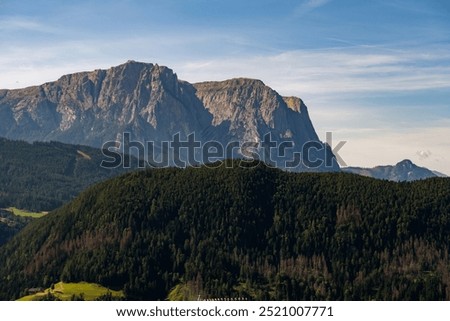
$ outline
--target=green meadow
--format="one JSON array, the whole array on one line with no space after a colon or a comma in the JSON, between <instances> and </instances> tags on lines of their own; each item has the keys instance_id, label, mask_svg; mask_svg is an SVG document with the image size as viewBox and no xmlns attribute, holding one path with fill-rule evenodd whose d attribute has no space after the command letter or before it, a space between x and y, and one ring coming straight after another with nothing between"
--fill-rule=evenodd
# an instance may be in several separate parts
<instances>
[{"instance_id":1,"label":"green meadow","mask_svg":"<svg viewBox=\"0 0 450 321\"><path fill-rule=\"evenodd\" d=\"M41 292L23 297L16 301L37 301L41 300L46 297L49 293L58 299L64 301L68 301L72 300L74 296L79 298L81 297L87 301L92 301L97 299L105 295L110 294L112 298L120 299L125 297L123 291L117 291L111 290L107 288L97 284L84 282L76 283L69 283L59 282L52 287L45 290Z\"/></svg>"},{"instance_id":2,"label":"green meadow","mask_svg":"<svg viewBox=\"0 0 450 321\"><path fill-rule=\"evenodd\" d=\"M25 210L22 210L14 207L10 207L5 210L7 210L17 216L28 217L35 218L39 218L44 216L48 214L48 212L33 212Z\"/></svg>"}]
</instances>

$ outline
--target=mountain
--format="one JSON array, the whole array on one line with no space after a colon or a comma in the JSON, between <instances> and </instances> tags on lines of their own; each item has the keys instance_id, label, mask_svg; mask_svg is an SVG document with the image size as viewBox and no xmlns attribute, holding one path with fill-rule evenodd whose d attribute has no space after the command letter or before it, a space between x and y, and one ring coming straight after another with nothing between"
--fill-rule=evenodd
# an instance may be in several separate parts
<instances>
[{"instance_id":1,"label":"mountain","mask_svg":"<svg viewBox=\"0 0 450 321\"><path fill-rule=\"evenodd\" d=\"M84 72L62 76L58 81L24 89L0 91L0 111L3 121L0 125L0 135L9 138L31 141L47 141L51 140L100 147L107 141L115 140L125 132L131 132L131 138L143 141L147 139L162 140L170 140L175 132L187 134L208 126L211 117L204 109L200 101L196 98L193 86L185 82L179 81L176 75L169 68L156 65L130 61L122 65L105 70L97 70L90 72Z\"/></svg>"},{"instance_id":2,"label":"mountain","mask_svg":"<svg viewBox=\"0 0 450 321\"><path fill-rule=\"evenodd\" d=\"M106 142L121 142L122 151L129 153L127 142L141 142L146 148L149 141L154 144L145 153L153 163L161 161L163 156L168 155L168 163L173 165L176 156L186 158L187 151L165 150L163 142L173 142L175 134L179 134L179 139L185 141L191 133L195 134L195 139L203 144L213 140L225 146L235 142L253 142L260 143L266 134L272 133L274 142L292 141L293 147L287 149L286 157L293 157L294 153L301 152L305 143L312 141L315 145L309 158L322 160L322 164L315 165L309 162L291 165L281 162L278 166L295 170L315 169L337 171L339 167L329 147L319 141L308 115L307 108L300 99L293 97L283 98L260 81L248 79L234 79L222 82L207 82L193 85L178 79L177 75L169 68L152 64L129 61L124 64L108 69L64 75L59 80L38 86L14 90L0 90L0 136L28 141L54 141L100 147ZM195 149L196 161L205 162L204 149ZM240 157L246 153L233 151L228 155L228 148L218 159L229 156ZM276 154L275 148L271 153Z\"/></svg>"},{"instance_id":3,"label":"mountain","mask_svg":"<svg viewBox=\"0 0 450 321\"><path fill-rule=\"evenodd\" d=\"M32 144L22 141L12 141L0 137L0 208L16 207L22 209L39 212L52 210L71 200L89 185L123 173L129 169L121 168L109 169L101 167L101 163L104 158L102 151L98 149L79 145L70 145L57 142L36 142ZM130 168L138 168L136 159L131 158Z\"/></svg>"},{"instance_id":4,"label":"mountain","mask_svg":"<svg viewBox=\"0 0 450 321\"><path fill-rule=\"evenodd\" d=\"M378 166L373 168L369 168L351 167L342 168L342 171L356 174L375 178L380 179L384 179L394 181L412 181L425 179L433 177L445 177L445 175L439 173L440 175L426 168L415 165L412 161L408 160L404 160L393 166L390 165L386 166Z\"/></svg>"},{"instance_id":5,"label":"mountain","mask_svg":"<svg viewBox=\"0 0 450 321\"><path fill-rule=\"evenodd\" d=\"M0 248L0 300L19 298L26 288L39 287L46 288L59 282L91 282L124 292L129 300L150 300L202 298L242 297L253 300L448 300L450 284L448 253L450 246L450 178L436 178L403 184L342 173L291 173L267 167L260 163L234 160L214 167L152 169L126 174L95 185L79 195L74 201L31 223L10 241Z\"/></svg>"},{"instance_id":6,"label":"mountain","mask_svg":"<svg viewBox=\"0 0 450 321\"><path fill-rule=\"evenodd\" d=\"M280 167L285 168L291 167L283 161L289 159L294 159L294 153L302 154L305 143L310 142L320 142L310 119L306 105L298 97L283 97L259 80L241 78L218 82L206 82L194 84L197 95L203 103L205 107L213 116L212 125L219 130L215 137L219 138L224 145L236 141L242 144L246 142L259 142L264 141L265 135L269 134L274 147L270 152L271 160ZM325 144L319 143L318 148L313 148L309 151L311 160L319 159L329 162L328 168L320 165L321 169L335 170L339 168L334 159L332 153ZM281 152L278 147L287 143L292 143L292 148L287 149L285 157L280 157ZM330 157L327 160L327 152ZM322 149L318 153L317 149ZM306 163L305 159L301 159Z\"/></svg>"}]
</instances>

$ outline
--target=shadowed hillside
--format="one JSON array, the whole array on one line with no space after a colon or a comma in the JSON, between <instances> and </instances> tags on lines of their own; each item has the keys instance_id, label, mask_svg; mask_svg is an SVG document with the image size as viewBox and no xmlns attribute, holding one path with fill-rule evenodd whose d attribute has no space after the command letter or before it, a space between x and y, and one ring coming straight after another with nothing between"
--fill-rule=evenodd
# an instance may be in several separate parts
<instances>
[{"instance_id":1,"label":"shadowed hillside","mask_svg":"<svg viewBox=\"0 0 450 321\"><path fill-rule=\"evenodd\" d=\"M12 141L0 137L0 208L6 208L11 206L38 212L52 210L71 200L89 185L126 172L123 168L111 169L102 168L100 164L105 157L99 149L75 145L71 145L55 142L46 143L36 142L32 144L21 141ZM132 167L136 167L137 160L133 160Z\"/></svg>"}]
</instances>

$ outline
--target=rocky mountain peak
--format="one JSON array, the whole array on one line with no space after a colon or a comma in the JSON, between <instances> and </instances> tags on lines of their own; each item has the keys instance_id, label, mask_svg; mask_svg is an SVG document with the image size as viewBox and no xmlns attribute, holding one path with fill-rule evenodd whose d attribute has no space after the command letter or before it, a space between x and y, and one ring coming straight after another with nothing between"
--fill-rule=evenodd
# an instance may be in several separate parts
<instances>
[{"instance_id":1,"label":"rocky mountain peak","mask_svg":"<svg viewBox=\"0 0 450 321\"><path fill-rule=\"evenodd\" d=\"M228 80L215 82L205 82L194 84L197 91L197 95L203 102L205 106L214 116L215 123L218 124L226 120L231 120L236 117L249 116L253 115L268 124L271 120L271 113L276 109L280 107L280 103L283 103L282 98L272 89L259 80L244 78L236 78Z\"/></svg>"},{"instance_id":2,"label":"rocky mountain peak","mask_svg":"<svg viewBox=\"0 0 450 321\"><path fill-rule=\"evenodd\" d=\"M238 78L216 82L206 82L194 84L179 80L176 74L170 68L149 63L130 61L108 69L76 73L63 76L56 81L33 87L22 89L0 91L0 135L13 139L49 141L50 140L101 147L105 142L120 139L126 131L131 134L130 139L147 142L171 141L176 133L180 133L182 138L194 132L198 140L217 140L225 145L230 142L261 142L265 135L270 133L277 142L292 141L295 150L300 151L304 143L310 141L319 141L308 115L306 107L300 99L295 97L284 98L260 80L244 78ZM339 169L336 164L332 170Z\"/></svg>"},{"instance_id":3,"label":"rocky mountain peak","mask_svg":"<svg viewBox=\"0 0 450 321\"><path fill-rule=\"evenodd\" d=\"M418 166L408 159L406 159L399 162L395 165L377 166L373 168L368 168L350 167L344 168L341 170L348 172L379 179L385 179L395 181L411 181L425 179L433 177L440 176L436 173L426 168Z\"/></svg>"},{"instance_id":4,"label":"rocky mountain peak","mask_svg":"<svg viewBox=\"0 0 450 321\"><path fill-rule=\"evenodd\" d=\"M237 78L228 80L215 82L204 82L195 84L196 94L203 103L205 107L213 116L213 125L218 128L226 129L220 137L224 137L228 141L237 141L242 143L261 142L267 134L270 134L273 140L280 145L286 142L291 142L293 146L289 153L297 153L302 151L303 145L307 142L320 142L311 122L306 108L301 99L294 97L283 97L259 80L243 78ZM324 159L325 145L323 150L311 156L311 159ZM335 162L329 169L335 170L339 168ZM294 155L290 154L288 158Z\"/></svg>"},{"instance_id":5,"label":"rocky mountain peak","mask_svg":"<svg viewBox=\"0 0 450 321\"><path fill-rule=\"evenodd\" d=\"M303 128L303 134L309 135L308 138L318 140L308 116L306 107L300 99L296 97L283 97L259 80L243 78L237 78L228 80L215 82L205 82L194 84L197 96L201 99L206 108L213 114L213 125L219 125L225 122L230 122L230 126L236 138L243 139L261 138L263 134L269 131L281 131L280 136L284 136L289 129L290 125L289 123L299 118L304 117L301 122L309 128ZM306 115L292 115L292 110L296 113L304 111Z\"/></svg>"},{"instance_id":6,"label":"rocky mountain peak","mask_svg":"<svg viewBox=\"0 0 450 321\"><path fill-rule=\"evenodd\" d=\"M413 167L417 167L411 160L407 159L406 159L399 162L395 165L397 167L409 169L412 169Z\"/></svg>"},{"instance_id":7,"label":"rocky mountain peak","mask_svg":"<svg viewBox=\"0 0 450 321\"><path fill-rule=\"evenodd\" d=\"M56 81L39 86L8 91L0 99L0 116L4 115L5 125L0 127L0 135L11 138L29 140L57 140L69 143L79 143L100 147L106 141L114 140L125 131L131 132L135 138L144 141L153 136L169 140L175 132L188 133L195 131L198 126L207 126L211 117L195 96L192 85L179 81L176 74L167 67L133 61L129 61L123 64L104 70L76 73L63 76Z\"/></svg>"}]
</instances>

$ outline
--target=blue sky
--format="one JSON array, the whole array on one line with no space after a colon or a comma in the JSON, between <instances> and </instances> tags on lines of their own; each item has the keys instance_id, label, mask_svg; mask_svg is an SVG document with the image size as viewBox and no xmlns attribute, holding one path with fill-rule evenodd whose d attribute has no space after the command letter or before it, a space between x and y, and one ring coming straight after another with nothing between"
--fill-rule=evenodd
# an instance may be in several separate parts
<instances>
[{"instance_id":1,"label":"blue sky","mask_svg":"<svg viewBox=\"0 0 450 321\"><path fill-rule=\"evenodd\" d=\"M324 139L327 131L333 132L335 141L346 140L341 155L348 165L369 166L395 163L407 157L418 164L450 174L450 2L446 0L318 0L278 1L266 0L252 1L182 0L140 1L136 0L106 1L20 1L0 0L0 88L18 88L54 80L66 73L110 67L131 59L170 66L181 79L190 81L219 80L240 76L260 79L283 95L295 95L301 97L309 107L310 114L319 136Z\"/></svg>"}]
</instances>

